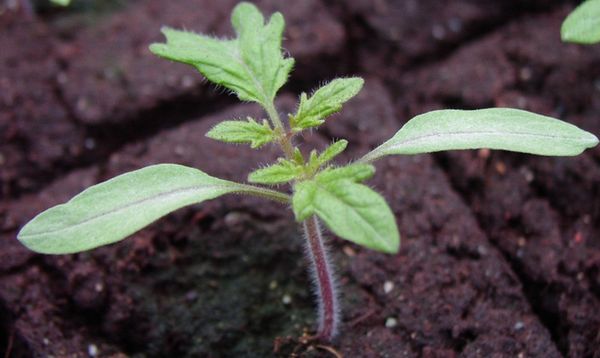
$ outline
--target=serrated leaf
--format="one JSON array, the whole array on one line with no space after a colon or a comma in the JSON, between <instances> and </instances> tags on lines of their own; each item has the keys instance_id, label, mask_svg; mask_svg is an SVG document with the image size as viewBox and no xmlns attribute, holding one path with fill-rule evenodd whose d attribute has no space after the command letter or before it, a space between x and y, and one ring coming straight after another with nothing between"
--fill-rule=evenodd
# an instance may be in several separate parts
<instances>
[{"instance_id":1,"label":"serrated leaf","mask_svg":"<svg viewBox=\"0 0 600 358\"><path fill-rule=\"evenodd\" d=\"M237 35L237 39L227 40L221 40L200 34L166 28L162 30L167 40L167 44L152 44L149 49L158 56L194 66L209 80L230 89L236 93L241 100L261 103L265 107L270 106L277 92L286 81L294 63L293 58L284 58L281 49L281 43L284 26L283 16L279 13L274 13L266 25L262 14L253 4L242 2L234 8L231 21Z\"/></svg>"},{"instance_id":2,"label":"serrated leaf","mask_svg":"<svg viewBox=\"0 0 600 358\"><path fill-rule=\"evenodd\" d=\"M398 253L400 238L393 213L383 198L377 193L364 185L356 183L348 179L344 179L332 181L323 181L316 178L312 180L301 182L296 185L292 201L294 213L298 221L302 221L315 214L322 219L330 230L340 237L371 249L388 253Z\"/></svg>"},{"instance_id":3,"label":"serrated leaf","mask_svg":"<svg viewBox=\"0 0 600 358\"><path fill-rule=\"evenodd\" d=\"M375 171L375 167L369 164L364 164L356 163L345 166L336 168L329 168L317 174L316 178L321 182L326 183L346 179L358 183L366 180L370 178L374 175Z\"/></svg>"},{"instance_id":4,"label":"serrated leaf","mask_svg":"<svg viewBox=\"0 0 600 358\"><path fill-rule=\"evenodd\" d=\"M562 41L583 44L594 44L600 42L600 0L587 0L580 5L572 12L568 16L564 21L561 27L561 37Z\"/></svg>"},{"instance_id":5,"label":"serrated leaf","mask_svg":"<svg viewBox=\"0 0 600 358\"><path fill-rule=\"evenodd\" d=\"M212 139L230 143L250 143L251 148L258 148L265 144L272 142L276 140L276 136L274 132L267 121L265 119L261 125L251 118L248 118L247 121L224 121L218 124L209 131L206 136Z\"/></svg>"},{"instance_id":6,"label":"serrated leaf","mask_svg":"<svg viewBox=\"0 0 600 358\"><path fill-rule=\"evenodd\" d=\"M300 131L304 129L321 125L328 116L341 110L343 104L349 100L357 94L364 84L364 79L357 77L352 78L340 78L332 81L315 91L309 99L305 93L301 94L299 107L297 113L290 118L290 124L293 131Z\"/></svg>"},{"instance_id":7,"label":"serrated leaf","mask_svg":"<svg viewBox=\"0 0 600 358\"><path fill-rule=\"evenodd\" d=\"M441 110L429 112L415 117L407 123L390 139L363 157L361 162L368 162L387 155L398 154L416 154L440 151L485 148L504 150L550 156L572 156L577 155L587 148L591 148L598 144L598 139L593 135L571 124L549 117L517 109L503 108L490 108L478 110Z\"/></svg>"},{"instance_id":8,"label":"serrated leaf","mask_svg":"<svg viewBox=\"0 0 600 358\"><path fill-rule=\"evenodd\" d=\"M282 159L277 163L267 167L259 169L249 174L248 181L252 183L268 184L271 185L275 184L286 183L302 175L303 173L303 167L292 161Z\"/></svg>"},{"instance_id":9,"label":"serrated leaf","mask_svg":"<svg viewBox=\"0 0 600 358\"><path fill-rule=\"evenodd\" d=\"M323 165L332 160L346 149L348 142L347 140L340 140L335 142L328 147L320 154L319 153L318 159L319 165Z\"/></svg>"},{"instance_id":10,"label":"serrated leaf","mask_svg":"<svg viewBox=\"0 0 600 358\"><path fill-rule=\"evenodd\" d=\"M297 165L304 165L304 158L299 148L297 146L296 148L294 148L293 159Z\"/></svg>"},{"instance_id":11,"label":"serrated leaf","mask_svg":"<svg viewBox=\"0 0 600 358\"><path fill-rule=\"evenodd\" d=\"M278 200L286 201L286 195L273 191L214 178L196 169L174 164L158 164L121 175L87 189L66 203L51 208L41 213L24 226L18 234L18 239L32 251L49 254L63 254L79 252L116 242L123 239L165 215L179 208L230 193L245 193L268 197Z\"/></svg>"},{"instance_id":12,"label":"serrated leaf","mask_svg":"<svg viewBox=\"0 0 600 358\"><path fill-rule=\"evenodd\" d=\"M311 175L315 173L324 165L330 161L343 151L346 147L348 142L345 140L342 140L335 142L324 150L321 154L317 154L316 150L311 151L307 166L305 171Z\"/></svg>"}]
</instances>

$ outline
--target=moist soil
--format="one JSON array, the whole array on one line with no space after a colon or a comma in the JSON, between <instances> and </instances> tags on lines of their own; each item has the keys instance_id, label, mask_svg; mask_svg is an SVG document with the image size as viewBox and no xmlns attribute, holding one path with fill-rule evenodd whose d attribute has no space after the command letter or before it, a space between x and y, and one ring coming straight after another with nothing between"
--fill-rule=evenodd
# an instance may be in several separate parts
<instances>
[{"instance_id":1,"label":"moist soil","mask_svg":"<svg viewBox=\"0 0 600 358\"><path fill-rule=\"evenodd\" d=\"M87 186L145 165L168 162L194 166L214 176L243 182L250 171L279 157L276 146L254 151L213 141L203 135L220 120L264 115L255 104L239 104L234 97L205 83L192 69L152 57L146 45L161 40L159 28L166 25L222 36L232 35L227 17L236 1L117 1L101 12L44 8L32 15L8 1L0 5L0 350L5 357L289 357L600 357L600 147L573 158L547 158L484 150L388 158L376 162L377 174L368 184L386 197L395 214L403 240L399 254L384 256L327 234L341 295L343 322L340 335L331 343L309 340L315 325L315 306L300 229L287 207L253 198L228 196L175 212L120 243L76 255L46 256L31 253L15 240L18 229L40 211L67 200ZM560 43L560 23L576 3L571 1L361 1L317 0L289 3L268 0L255 2L264 12L282 11L287 21L284 46L296 59L296 68L277 105L283 114L293 112L298 93L310 90L334 76L361 75L366 87L320 130L298 139L302 149L322 148L338 137L351 141L339 163L352 161L388 138L414 115L437 108L517 107L558 117L600 135L600 46L585 47Z\"/></svg>"}]
</instances>

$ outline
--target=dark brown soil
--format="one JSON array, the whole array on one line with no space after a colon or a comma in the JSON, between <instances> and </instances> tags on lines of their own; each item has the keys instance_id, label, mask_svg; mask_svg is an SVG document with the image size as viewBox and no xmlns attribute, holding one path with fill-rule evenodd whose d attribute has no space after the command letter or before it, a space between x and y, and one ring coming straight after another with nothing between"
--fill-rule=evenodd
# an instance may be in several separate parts
<instances>
[{"instance_id":1,"label":"dark brown soil","mask_svg":"<svg viewBox=\"0 0 600 358\"><path fill-rule=\"evenodd\" d=\"M242 182L249 171L278 157L276 147L254 151L209 140L203 134L220 120L262 114L254 104L237 104L235 98L202 82L203 78L184 66L153 58L146 45L160 39L159 27L167 25L221 35L231 34L227 17L235 1L179 1L139 0L98 15L50 10L32 20L0 6L0 214L0 352L9 357L157 357L286 356L333 357L335 351L347 357L600 357L600 147L573 158L544 158L485 150L390 158L379 161L371 185L386 196L397 217L403 243L399 255L381 255L330 236L342 297L344 320L340 337L328 347L298 338L314 329L314 307L299 230L288 208L252 198L230 196L178 211L120 243L78 255L42 256L29 252L14 239L19 227L41 210L67 200L85 187L123 172L154 163L171 162L193 166L216 176ZM341 161L350 161L388 138L411 116L436 108L520 107L564 119L600 135L600 46L582 47L559 42L559 25L574 4L568 1L362 1L316 0L286 3L266 0L256 2L266 12L282 10L288 23L284 46L296 58L297 68L278 106L284 114L293 110L295 96L335 76L354 74L366 77L365 89L321 130L302 138L302 148L322 147L334 138L348 138L352 142Z\"/></svg>"}]
</instances>

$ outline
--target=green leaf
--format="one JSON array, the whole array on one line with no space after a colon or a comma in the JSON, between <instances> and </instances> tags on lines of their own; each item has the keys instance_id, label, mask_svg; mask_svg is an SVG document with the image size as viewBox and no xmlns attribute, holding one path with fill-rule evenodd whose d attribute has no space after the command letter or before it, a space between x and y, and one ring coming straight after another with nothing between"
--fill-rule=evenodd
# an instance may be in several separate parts
<instances>
[{"instance_id":1,"label":"green leaf","mask_svg":"<svg viewBox=\"0 0 600 358\"><path fill-rule=\"evenodd\" d=\"M53 3L62 6L68 6L70 4L71 0L49 0Z\"/></svg>"},{"instance_id":2,"label":"green leaf","mask_svg":"<svg viewBox=\"0 0 600 358\"><path fill-rule=\"evenodd\" d=\"M579 5L564 21L561 28L561 39L565 42L570 42L582 44L594 44L600 42L600 0L588 0Z\"/></svg>"},{"instance_id":3,"label":"green leaf","mask_svg":"<svg viewBox=\"0 0 600 358\"><path fill-rule=\"evenodd\" d=\"M369 164L364 164L357 163L337 168L329 168L316 175L320 182L332 182L345 179L353 181L358 183L366 180L370 178L374 175L375 171L375 167Z\"/></svg>"},{"instance_id":4,"label":"green leaf","mask_svg":"<svg viewBox=\"0 0 600 358\"><path fill-rule=\"evenodd\" d=\"M490 108L478 110L438 110L416 116L407 123L390 139L363 157L360 162L368 162L387 155L398 154L416 154L440 151L484 148L497 149L549 156L572 156L577 155L587 148L591 148L598 144L598 139L592 134L582 130L571 124L549 117L517 109L503 108Z\"/></svg>"},{"instance_id":5,"label":"green leaf","mask_svg":"<svg viewBox=\"0 0 600 358\"><path fill-rule=\"evenodd\" d=\"M398 253L400 238L393 213L383 198L377 193L364 185L356 183L348 179L344 179L325 181L318 176L313 180L301 182L296 185L292 201L294 213L298 221L302 221L315 214L321 218L332 232L342 238L372 249L388 253Z\"/></svg>"},{"instance_id":6,"label":"green leaf","mask_svg":"<svg viewBox=\"0 0 600 358\"><path fill-rule=\"evenodd\" d=\"M348 143L346 140L342 140L335 142L324 150L321 154L317 154L317 150L312 150L309 157L308 163L305 168L305 171L308 175L310 177L316 173L321 167L330 161L342 152L346 147Z\"/></svg>"},{"instance_id":7,"label":"green leaf","mask_svg":"<svg viewBox=\"0 0 600 358\"><path fill-rule=\"evenodd\" d=\"M229 193L243 193L256 195L287 202L287 195L273 191L214 178L196 169L174 164L158 164L121 175L87 189L67 202L44 211L24 226L18 235L18 239L32 251L49 254L64 254L84 251L121 240L167 214L182 207L214 198Z\"/></svg>"},{"instance_id":8,"label":"green leaf","mask_svg":"<svg viewBox=\"0 0 600 358\"><path fill-rule=\"evenodd\" d=\"M255 171L249 174L248 181L252 183L269 184L276 184L285 183L297 178L303 174L303 167L295 162L283 159L280 159L278 163L272 165Z\"/></svg>"},{"instance_id":9,"label":"green leaf","mask_svg":"<svg viewBox=\"0 0 600 358\"><path fill-rule=\"evenodd\" d=\"M345 150L347 146L348 142L347 140L340 140L335 142L325 149L318 157L318 161L319 165L325 164L333 159Z\"/></svg>"},{"instance_id":10,"label":"green leaf","mask_svg":"<svg viewBox=\"0 0 600 358\"><path fill-rule=\"evenodd\" d=\"M284 58L281 49L281 43L284 26L283 16L278 12L273 14L266 25L263 16L255 6L249 3L243 2L234 7L231 20L237 35L237 39L227 40L221 40L200 34L166 28L162 30L167 40L167 44L152 44L149 49L158 56L194 66L209 80L230 89L236 93L241 100L258 102L266 107L271 104L277 92L286 81L294 63L293 58Z\"/></svg>"},{"instance_id":11,"label":"green leaf","mask_svg":"<svg viewBox=\"0 0 600 358\"><path fill-rule=\"evenodd\" d=\"M264 119L261 125L248 116L247 121L225 121L218 124L209 131L206 136L212 139L230 143L250 143L251 148L258 148L266 144L276 140L276 136L274 132L267 121Z\"/></svg>"},{"instance_id":12,"label":"green leaf","mask_svg":"<svg viewBox=\"0 0 600 358\"><path fill-rule=\"evenodd\" d=\"M315 127L321 125L326 117L341 110L343 104L356 95L361 89L364 83L364 79L357 77L352 78L340 78L332 81L317 90L309 99L304 92L300 97L300 104L297 113L289 119L293 131L300 131L306 128Z\"/></svg>"},{"instance_id":13,"label":"green leaf","mask_svg":"<svg viewBox=\"0 0 600 358\"><path fill-rule=\"evenodd\" d=\"M304 162L304 158L299 148L297 147L294 148L293 158L294 162L299 165L304 165L305 161Z\"/></svg>"}]
</instances>

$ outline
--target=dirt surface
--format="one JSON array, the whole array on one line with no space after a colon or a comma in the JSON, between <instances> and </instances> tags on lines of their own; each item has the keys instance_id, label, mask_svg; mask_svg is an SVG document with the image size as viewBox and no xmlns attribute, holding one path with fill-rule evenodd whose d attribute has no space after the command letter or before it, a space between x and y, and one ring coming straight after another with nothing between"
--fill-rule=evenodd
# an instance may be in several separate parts
<instances>
[{"instance_id":1,"label":"dirt surface","mask_svg":"<svg viewBox=\"0 0 600 358\"><path fill-rule=\"evenodd\" d=\"M159 29L163 24L223 36L232 34L227 17L236 1L136 1L94 16L75 12L47 11L28 21L21 13L0 8L0 53L0 352L9 357L157 357L286 356L333 357L336 351L348 357L600 357L600 147L573 158L544 158L485 150L390 158L377 162L377 176L368 183L387 198L396 215L402 238L400 254L391 256L369 251L328 235L342 295L343 317L342 334L330 346L304 342L299 336L314 329L314 307L299 228L287 208L253 198L229 196L176 212L118 244L76 255L43 256L30 253L14 238L19 228L41 210L65 201L89 185L146 165L165 162L186 164L226 179L243 181L250 170L274 160L279 154L275 146L256 151L212 141L203 135L220 120L263 114L254 104L237 104L235 98L204 83L202 77L186 67L152 57L146 45L161 39ZM568 1L363 1L313 0L287 6L277 1L256 2L265 12L283 11L287 24L284 46L297 60L296 70L278 105L282 113L292 112L296 96L335 76L351 74L366 77L365 89L319 131L301 137L302 149L321 148L337 137L352 141L340 162L352 160L388 138L410 117L431 109L512 106L559 117L600 135L600 48L561 44L559 34L560 23L574 5Z\"/></svg>"}]
</instances>

